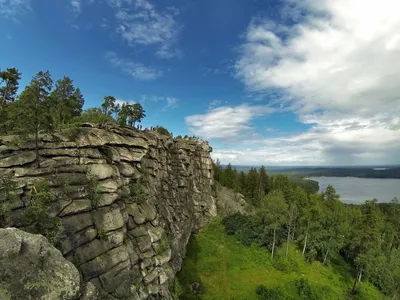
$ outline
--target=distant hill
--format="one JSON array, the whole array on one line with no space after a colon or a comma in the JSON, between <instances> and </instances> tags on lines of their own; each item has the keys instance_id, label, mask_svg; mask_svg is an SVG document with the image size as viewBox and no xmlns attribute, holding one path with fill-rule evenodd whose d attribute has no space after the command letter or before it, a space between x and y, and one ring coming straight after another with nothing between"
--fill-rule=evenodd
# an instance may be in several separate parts
<instances>
[{"instance_id":1,"label":"distant hill","mask_svg":"<svg viewBox=\"0 0 400 300\"><path fill-rule=\"evenodd\" d=\"M338 167L334 166L330 167L309 167L295 166L291 167L283 166L272 166L266 167L268 173L272 175L275 174L281 174L279 173L295 176L305 177L320 176L350 177L371 178L400 178L400 166L396 165L391 166L342 166ZM239 171L248 172L252 167L260 168L257 166L232 166Z\"/></svg>"}]
</instances>

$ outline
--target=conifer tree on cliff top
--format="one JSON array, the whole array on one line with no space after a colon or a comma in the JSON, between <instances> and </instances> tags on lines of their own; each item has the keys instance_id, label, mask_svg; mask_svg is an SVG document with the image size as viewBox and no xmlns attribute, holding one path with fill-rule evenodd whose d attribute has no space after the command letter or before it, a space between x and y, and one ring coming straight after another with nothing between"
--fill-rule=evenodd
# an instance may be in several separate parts
<instances>
[{"instance_id":1,"label":"conifer tree on cliff top","mask_svg":"<svg viewBox=\"0 0 400 300\"><path fill-rule=\"evenodd\" d=\"M11 113L15 116L11 116L13 120L20 120L16 125L15 132L24 135L35 135L36 163L38 168L40 167L39 144L39 136L38 138L39 131L49 131L53 128L53 123L50 111L50 102L49 95L53 83L49 72L40 71L31 81L21 94L15 108Z\"/></svg>"}]
</instances>

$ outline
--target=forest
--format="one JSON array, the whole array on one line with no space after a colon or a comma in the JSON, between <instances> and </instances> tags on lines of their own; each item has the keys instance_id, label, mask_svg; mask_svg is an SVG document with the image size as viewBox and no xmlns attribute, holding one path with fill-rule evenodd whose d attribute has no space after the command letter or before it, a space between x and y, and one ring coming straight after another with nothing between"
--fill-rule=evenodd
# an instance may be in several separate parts
<instances>
[{"instance_id":1,"label":"forest","mask_svg":"<svg viewBox=\"0 0 400 300\"><path fill-rule=\"evenodd\" d=\"M268 251L271 261L275 261L277 249L281 249L281 256L286 257L294 246L308 264L319 262L323 267L341 260L348 264L352 270L353 282L348 294L357 295L360 282L369 282L385 295L393 299L398 299L400 294L400 201L395 198L389 203L381 204L375 199L368 200L362 205L345 205L340 201L340 197L332 186L328 186L326 190L318 194L315 189L302 187L289 179L286 175L268 176L265 168L261 167L258 172L254 167L248 173L238 172L229 165L225 168L215 161L214 166L216 180L222 185L233 188L244 195L246 200L254 206L254 210L246 215L236 214L223 219L222 224L227 235L232 236L241 244L250 247L255 245ZM270 289L260 285L258 292L260 299L286 299L281 294L280 288ZM311 299L326 299L317 297Z\"/></svg>"}]
</instances>

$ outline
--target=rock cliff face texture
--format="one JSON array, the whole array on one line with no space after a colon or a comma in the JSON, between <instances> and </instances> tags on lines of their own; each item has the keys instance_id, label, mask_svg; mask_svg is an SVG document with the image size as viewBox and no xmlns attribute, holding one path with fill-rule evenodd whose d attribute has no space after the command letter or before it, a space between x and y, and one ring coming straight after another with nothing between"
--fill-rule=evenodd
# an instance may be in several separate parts
<instances>
[{"instance_id":1,"label":"rock cliff face texture","mask_svg":"<svg viewBox=\"0 0 400 300\"><path fill-rule=\"evenodd\" d=\"M96 300L99 296L94 286L83 282L77 269L73 264L65 259L58 250L53 247L43 236L31 234L15 228L0 229L0 300L34 300L38 299L49 300L57 299L62 300Z\"/></svg>"},{"instance_id":2,"label":"rock cliff face texture","mask_svg":"<svg viewBox=\"0 0 400 300\"><path fill-rule=\"evenodd\" d=\"M61 220L59 248L63 256L76 266L85 282L93 284L98 290L101 298L108 299L171 299L169 289L175 274L180 268L191 233L217 214L217 201L213 191L213 173L210 155L211 149L206 142L174 140L154 132L139 132L129 129L110 127L82 127L77 130L40 136L41 169L35 168L35 152L33 143L16 143L16 137L0 137L0 176L9 176L18 183L18 193L21 200L13 209L11 226L20 227L18 215L29 205L28 200L34 182L45 179L50 182L51 192L60 197L51 209Z\"/></svg>"}]
</instances>

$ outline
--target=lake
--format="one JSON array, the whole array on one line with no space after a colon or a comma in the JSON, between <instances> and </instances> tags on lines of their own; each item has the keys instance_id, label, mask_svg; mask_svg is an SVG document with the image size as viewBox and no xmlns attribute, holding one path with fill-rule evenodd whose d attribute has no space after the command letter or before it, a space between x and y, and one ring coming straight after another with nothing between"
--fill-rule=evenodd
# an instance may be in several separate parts
<instances>
[{"instance_id":1,"label":"lake","mask_svg":"<svg viewBox=\"0 0 400 300\"><path fill-rule=\"evenodd\" d=\"M314 180L319 182L320 192L325 190L328 185L332 185L340 196L341 201L345 203L361 204L365 202L365 200L370 200L375 198L380 202L390 202L395 197L400 198L400 179L385 179L367 178L345 177L312 177L307 179Z\"/></svg>"}]
</instances>

